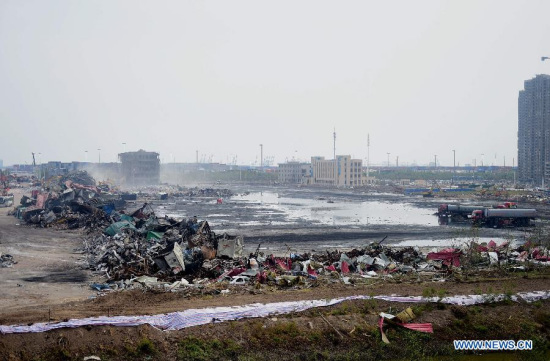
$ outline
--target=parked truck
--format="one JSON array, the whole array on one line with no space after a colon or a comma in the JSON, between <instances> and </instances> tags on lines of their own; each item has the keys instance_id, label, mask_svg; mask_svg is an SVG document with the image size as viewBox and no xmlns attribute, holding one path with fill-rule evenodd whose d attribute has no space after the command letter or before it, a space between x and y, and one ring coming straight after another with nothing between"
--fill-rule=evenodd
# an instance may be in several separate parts
<instances>
[{"instance_id":1,"label":"parked truck","mask_svg":"<svg viewBox=\"0 0 550 361\"><path fill-rule=\"evenodd\" d=\"M474 225L500 228L498 227L510 227L529 226L533 220L537 217L537 213L536 209L519 209L515 208L503 209L498 209L487 208L483 209L479 209L472 212L471 218Z\"/></svg>"},{"instance_id":2,"label":"parked truck","mask_svg":"<svg viewBox=\"0 0 550 361\"><path fill-rule=\"evenodd\" d=\"M440 218L443 217L450 218L454 221L465 221L471 218L472 212L476 210L481 210L493 208L504 209L513 209L517 208L517 204L514 202L505 202L498 205L491 206L471 205L462 205L444 204L440 204L437 214Z\"/></svg>"},{"instance_id":3,"label":"parked truck","mask_svg":"<svg viewBox=\"0 0 550 361\"><path fill-rule=\"evenodd\" d=\"M473 205L461 205L445 204L441 204L438 209L437 215L441 218L442 217L450 218L454 221L466 220L469 218L473 211L487 208L489 208L485 206Z\"/></svg>"}]
</instances>

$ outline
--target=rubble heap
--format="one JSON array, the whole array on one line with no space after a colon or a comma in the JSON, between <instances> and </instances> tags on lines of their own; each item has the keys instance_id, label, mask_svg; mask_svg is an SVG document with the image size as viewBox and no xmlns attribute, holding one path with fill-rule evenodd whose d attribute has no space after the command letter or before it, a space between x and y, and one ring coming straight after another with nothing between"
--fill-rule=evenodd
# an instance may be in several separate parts
<instances>
[{"instance_id":1,"label":"rubble heap","mask_svg":"<svg viewBox=\"0 0 550 361\"><path fill-rule=\"evenodd\" d=\"M90 230L110 224L113 220L109 217L115 209L123 207L125 203L118 195L104 194L95 186L95 181L85 170L60 177L56 177L49 179L44 190L34 190L31 197L23 196L20 202L20 206L15 209L14 215L30 224L36 224L42 227L52 227L73 229L78 228L86 228Z\"/></svg>"},{"instance_id":2,"label":"rubble heap","mask_svg":"<svg viewBox=\"0 0 550 361\"><path fill-rule=\"evenodd\" d=\"M7 268L11 267L15 264L17 264L17 261L14 261L12 256L9 254L1 254L0 252L0 268Z\"/></svg>"},{"instance_id":3,"label":"rubble heap","mask_svg":"<svg viewBox=\"0 0 550 361\"><path fill-rule=\"evenodd\" d=\"M104 229L104 233L84 240L84 250L88 255L89 268L113 281L146 275L153 275L164 280L172 280L183 275L195 275L199 273L208 274L206 268L202 268L204 262L213 260L217 257L228 259L241 256L243 245L242 237L233 237L226 234L217 235L211 230L207 221L199 221L196 217L179 221L173 218L166 217L162 218L156 217L150 205L145 204L139 208L121 213L115 212L111 217L117 220Z\"/></svg>"}]
</instances>

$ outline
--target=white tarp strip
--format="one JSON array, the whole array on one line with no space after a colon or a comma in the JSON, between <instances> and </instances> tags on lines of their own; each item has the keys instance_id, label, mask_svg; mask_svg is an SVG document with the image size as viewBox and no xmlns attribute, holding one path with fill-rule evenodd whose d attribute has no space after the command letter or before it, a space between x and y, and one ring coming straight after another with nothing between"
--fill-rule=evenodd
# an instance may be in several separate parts
<instances>
[{"instance_id":1,"label":"white tarp strip","mask_svg":"<svg viewBox=\"0 0 550 361\"><path fill-rule=\"evenodd\" d=\"M425 302L440 302L448 304L465 305L470 305L502 301L509 298L514 301L532 302L550 298L550 291L535 291L519 293L513 296L501 295L459 295L440 298L434 297L427 298L419 296L370 296L362 295L345 297L327 300L318 300L283 302L264 304L258 303L240 306L207 308L203 309L190 309L180 312L148 316L116 316L110 317L104 316L79 319L72 319L64 322L50 323L38 323L27 325L0 326L0 334L17 333L41 332L63 328L72 328L84 326L135 326L147 324L162 330L176 330L216 322L220 322L245 318L263 317L304 311L311 308L330 306L344 301L376 299L393 302L418 303Z\"/></svg>"}]
</instances>

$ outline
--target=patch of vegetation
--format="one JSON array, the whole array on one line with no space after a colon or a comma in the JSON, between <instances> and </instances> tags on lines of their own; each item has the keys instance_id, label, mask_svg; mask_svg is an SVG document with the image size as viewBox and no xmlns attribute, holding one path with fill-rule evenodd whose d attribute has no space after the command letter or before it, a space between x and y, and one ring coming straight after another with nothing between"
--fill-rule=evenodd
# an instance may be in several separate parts
<instances>
[{"instance_id":1,"label":"patch of vegetation","mask_svg":"<svg viewBox=\"0 0 550 361\"><path fill-rule=\"evenodd\" d=\"M179 342L177 354L178 360L193 361L200 361L224 359L236 359L242 349L235 341L228 339L222 341L218 340L205 340L190 336Z\"/></svg>"},{"instance_id":2,"label":"patch of vegetation","mask_svg":"<svg viewBox=\"0 0 550 361\"><path fill-rule=\"evenodd\" d=\"M68 361L73 360L69 351L66 349L62 347L56 347L54 348L48 349L45 354L37 358L37 357L33 358L33 360L40 361Z\"/></svg>"},{"instance_id":3,"label":"patch of vegetation","mask_svg":"<svg viewBox=\"0 0 550 361\"><path fill-rule=\"evenodd\" d=\"M540 324L548 330L550 330L550 312L542 310L540 311L535 312L534 317L534 321Z\"/></svg>"},{"instance_id":4,"label":"patch of vegetation","mask_svg":"<svg viewBox=\"0 0 550 361\"><path fill-rule=\"evenodd\" d=\"M446 289L442 288L438 289L436 289L433 287L427 287L423 289L422 294L423 297L428 298L436 297L440 299L444 298L447 293L448 293Z\"/></svg>"},{"instance_id":5,"label":"patch of vegetation","mask_svg":"<svg viewBox=\"0 0 550 361\"><path fill-rule=\"evenodd\" d=\"M429 312L434 310L434 304L429 302L424 304L415 305L411 307L413 311L413 312L416 316L420 316L421 315L425 312Z\"/></svg>"},{"instance_id":6,"label":"patch of vegetation","mask_svg":"<svg viewBox=\"0 0 550 361\"><path fill-rule=\"evenodd\" d=\"M152 341L146 338L143 338L138 344L136 348L136 353L139 355L147 354L148 355L156 354L157 352L156 348Z\"/></svg>"}]
</instances>

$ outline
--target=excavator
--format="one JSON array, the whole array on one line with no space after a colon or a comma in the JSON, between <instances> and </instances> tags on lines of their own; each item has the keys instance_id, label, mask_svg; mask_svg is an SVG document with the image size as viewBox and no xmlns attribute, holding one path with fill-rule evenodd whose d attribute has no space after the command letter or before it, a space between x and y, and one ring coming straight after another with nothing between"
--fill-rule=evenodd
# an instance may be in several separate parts
<instances>
[{"instance_id":1,"label":"excavator","mask_svg":"<svg viewBox=\"0 0 550 361\"><path fill-rule=\"evenodd\" d=\"M423 197L428 198L434 197L434 189L438 189L439 193L445 192L436 180L433 181L433 186L427 191L423 193L422 192Z\"/></svg>"}]
</instances>

